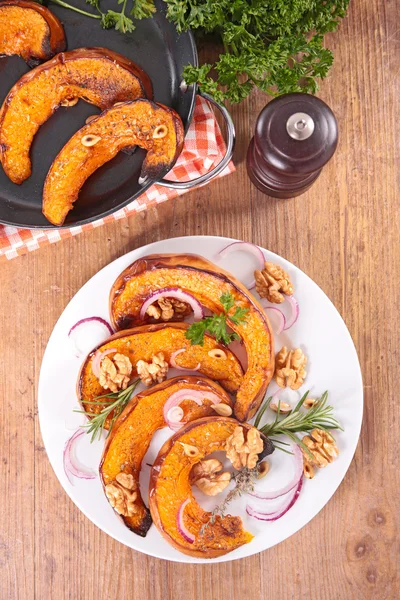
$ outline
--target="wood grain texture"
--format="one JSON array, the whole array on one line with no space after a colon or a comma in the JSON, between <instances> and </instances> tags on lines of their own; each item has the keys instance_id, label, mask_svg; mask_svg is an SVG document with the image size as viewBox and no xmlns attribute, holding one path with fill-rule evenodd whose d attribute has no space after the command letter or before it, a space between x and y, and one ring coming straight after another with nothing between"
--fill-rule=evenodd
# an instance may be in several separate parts
<instances>
[{"instance_id":1,"label":"wood grain texture","mask_svg":"<svg viewBox=\"0 0 400 600\"><path fill-rule=\"evenodd\" d=\"M335 155L311 190L295 200L279 201L262 196L249 182L243 161L256 118L266 99L260 92L232 110L238 131L237 173L171 202L38 251L1 265L0 308L0 391L2 407L0 414L0 472L2 491L0 518L0 599L20 600L122 600L136 598L143 600L187 600L250 599L390 600L400 598L398 431L400 426L398 393L400 278L400 229L398 203L399 146L398 142L399 48L397 33L398 13L395 0L352 0L349 16L328 40L336 55L335 67L318 94L335 110L340 126L340 143ZM321 286L345 319L357 347L364 377L365 414L361 438L353 463L335 496L311 523L281 545L251 558L220 565L190 566L164 562L136 553L109 538L86 519L67 497L55 477L44 450L37 417L36 389L42 355L54 324L71 297L100 268L126 252L144 244L169 237L195 234L220 234L256 242L294 262Z\"/></svg>"}]
</instances>

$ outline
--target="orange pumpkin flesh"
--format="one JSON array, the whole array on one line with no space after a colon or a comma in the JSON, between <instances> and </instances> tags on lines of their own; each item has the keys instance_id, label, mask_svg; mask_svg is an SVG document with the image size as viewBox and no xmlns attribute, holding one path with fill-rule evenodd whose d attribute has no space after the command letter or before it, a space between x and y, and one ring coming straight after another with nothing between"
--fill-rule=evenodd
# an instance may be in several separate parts
<instances>
[{"instance_id":1,"label":"orange pumpkin flesh","mask_svg":"<svg viewBox=\"0 0 400 600\"><path fill-rule=\"evenodd\" d=\"M155 431L166 426L163 415L163 407L170 396L181 389L216 393L220 398L220 403L231 404L231 400L225 391L217 384L202 378L192 377L178 377L164 382L135 396L129 403L114 425L110 435L107 440L100 465L100 475L104 486L115 481L116 476L122 472L133 475L138 490L141 465ZM135 504L138 510L133 517L121 517L126 526L139 535L145 536L152 522L149 511L146 507L139 492ZM191 400L184 400L180 405L184 412L182 423L189 422L204 416L215 415L209 400L205 399L201 407Z\"/></svg>"},{"instance_id":2,"label":"orange pumpkin flesh","mask_svg":"<svg viewBox=\"0 0 400 600\"><path fill-rule=\"evenodd\" d=\"M149 504L152 518L157 528L170 544L180 551L191 556L206 558L212 558L223 555L251 541L254 537L243 529L241 518L229 515L216 518L214 523L209 523L211 514L203 510L194 498L190 483L190 473L193 465L211 453L225 448L225 443L239 423L234 419L223 417L207 417L189 423L163 445L152 468L150 481ZM183 517L185 528L196 538L191 544L180 532L178 526L178 513L182 505L188 498L190 502L186 505ZM195 446L199 452L195 459L186 455L182 443ZM247 424L240 425L248 430L251 426ZM208 524L201 534L201 529L204 523Z\"/></svg>"},{"instance_id":3,"label":"orange pumpkin flesh","mask_svg":"<svg viewBox=\"0 0 400 600\"><path fill-rule=\"evenodd\" d=\"M235 298L235 305L248 309L245 323L237 325L228 320L229 325L243 340L248 358L248 367L238 391L235 406L235 416L242 421L250 419L258 409L274 371L273 335L267 318L262 308L245 287L231 275L205 259L195 255L153 255L139 259L122 272L113 285L110 295L110 315L115 328L120 329L143 323L139 315L141 307L151 293L164 288L177 287L197 298L201 304L216 313L223 313L224 309L220 301L221 294L228 292Z\"/></svg>"},{"instance_id":4,"label":"orange pumpkin flesh","mask_svg":"<svg viewBox=\"0 0 400 600\"><path fill-rule=\"evenodd\" d=\"M240 364L234 355L227 348L217 344L213 338L206 336L204 347L198 346L191 346L185 335L188 325L184 323L170 323L144 326L115 334L88 355L82 367L78 380L78 397L85 411L96 414L103 408L86 402L92 402L97 396L110 392L101 387L98 379L92 371L92 361L94 353L98 350L103 351L109 348L115 348L118 352L129 356L133 369L131 377L136 378L136 365L139 360L150 362L155 354L163 351L166 362L170 363L171 354L182 348L187 349L177 357L177 364L183 368L194 369L199 362L201 366L199 373L219 382L226 390L233 392L237 390L242 379L242 370ZM226 359L217 358L209 356L208 352L217 348L223 349L226 355Z\"/></svg>"},{"instance_id":5,"label":"orange pumpkin flesh","mask_svg":"<svg viewBox=\"0 0 400 600\"><path fill-rule=\"evenodd\" d=\"M100 167L112 159L122 150L136 145L148 151L141 170L141 177L153 180L159 179L171 169L182 150L184 137L184 129L180 117L174 110L147 100L135 100L109 109L75 133L61 150L51 166L45 182L43 194L43 213L50 222L57 226L62 225L68 213L77 199L81 188L87 179ZM98 140L95 145L88 147L81 142L89 136ZM153 137L161 127L168 132L163 138Z\"/></svg>"},{"instance_id":6,"label":"orange pumpkin flesh","mask_svg":"<svg viewBox=\"0 0 400 600\"><path fill-rule=\"evenodd\" d=\"M0 114L0 156L4 171L13 183L20 184L30 176L31 172L30 150L34 137L40 126L48 120L64 100L80 98L103 109L108 108L116 103L152 95L151 83L146 74L136 65L123 56L103 48L82 48L60 54L26 74L13 86L3 103Z\"/></svg>"},{"instance_id":7,"label":"orange pumpkin flesh","mask_svg":"<svg viewBox=\"0 0 400 600\"><path fill-rule=\"evenodd\" d=\"M50 59L54 55L65 50L66 44L64 31L61 22L50 10L36 2L32 2L28 0L4 0L0 5L0 55L6 56L19 55L31 66Z\"/></svg>"}]
</instances>

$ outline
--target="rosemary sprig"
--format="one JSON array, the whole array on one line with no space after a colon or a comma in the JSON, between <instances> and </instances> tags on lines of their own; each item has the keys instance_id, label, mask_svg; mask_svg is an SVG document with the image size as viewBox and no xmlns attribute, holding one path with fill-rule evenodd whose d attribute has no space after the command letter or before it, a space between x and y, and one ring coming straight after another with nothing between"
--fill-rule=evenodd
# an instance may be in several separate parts
<instances>
[{"instance_id":1,"label":"rosemary sprig","mask_svg":"<svg viewBox=\"0 0 400 600\"><path fill-rule=\"evenodd\" d=\"M104 407L97 415L90 412L77 410L73 411L86 415L91 421L81 427L87 428L87 434L92 434L91 444L96 438L100 440L108 417L112 414L109 424L107 438L110 433L116 420L120 415L131 398L133 392L141 379L137 379L129 386L125 390L121 390L117 392L97 396L93 401L83 401L83 404L99 405L104 405ZM101 400L106 397L108 400ZM111 403L109 400L114 400Z\"/></svg>"},{"instance_id":2,"label":"rosemary sprig","mask_svg":"<svg viewBox=\"0 0 400 600\"><path fill-rule=\"evenodd\" d=\"M308 432L314 429L321 429L325 431L336 429L343 430L340 424L333 415L333 406L327 405L328 393L326 390L321 396L307 412L300 412L300 408L310 392L307 391L300 400L294 409L288 414L283 419L279 420L280 412L280 402L278 402L278 409L275 420L271 423L267 423L263 427L259 428L262 433L268 437L280 435L285 435L309 454L309 451L302 441L295 433ZM258 427L262 416L273 398L269 397L262 406L258 414L254 426ZM284 443L279 440L274 440L274 445L278 448L284 451L284 448L279 448L279 444Z\"/></svg>"}]
</instances>

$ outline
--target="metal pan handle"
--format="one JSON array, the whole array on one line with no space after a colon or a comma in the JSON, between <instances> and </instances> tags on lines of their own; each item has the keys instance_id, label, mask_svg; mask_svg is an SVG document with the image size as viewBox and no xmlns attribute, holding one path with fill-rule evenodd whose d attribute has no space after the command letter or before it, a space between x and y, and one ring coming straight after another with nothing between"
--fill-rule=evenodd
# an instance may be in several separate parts
<instances>
[{"instance_id":1,"label":"metal pan handle","mask_svg":"<svg viewBox=\"0 0 400 600\"><path fill-rule=\"evenodd\" d=\"M215 167L209 172L191 181L177 182L169 181L165 179L155 182L159 185L169 188L176 189L187 190L210 181L223 171L230 161L233 153L235 142L235 127L229 112L224 106L215 101L212 97L205 93L197 92L205 99L214 105L221 113L226 123L227 129L227 145L226 154L216 167Z\"/></svg>"}]
</instances>

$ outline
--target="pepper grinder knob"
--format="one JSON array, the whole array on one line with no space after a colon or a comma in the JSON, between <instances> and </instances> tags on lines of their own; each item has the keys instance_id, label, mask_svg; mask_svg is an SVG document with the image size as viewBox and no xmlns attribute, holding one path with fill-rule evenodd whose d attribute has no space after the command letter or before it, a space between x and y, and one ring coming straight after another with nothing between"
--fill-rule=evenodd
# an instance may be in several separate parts
<instances>
[{"instance_id":1,"label":"pepper grinder knob","mask_svg":"<svg viewBox=\"0 0 400 600\"><path fill-rule=\"evenodd\" d=\"M250 143L247 155L247 168L250 179L265 194L279 198L290 198L302 194L312 185L336 150L338 139L338 130L336 118L326 103L312 95L300 93L292 93L275 98L262 110L257 120L255 134Z\"/></svg>"}]
</instances>

